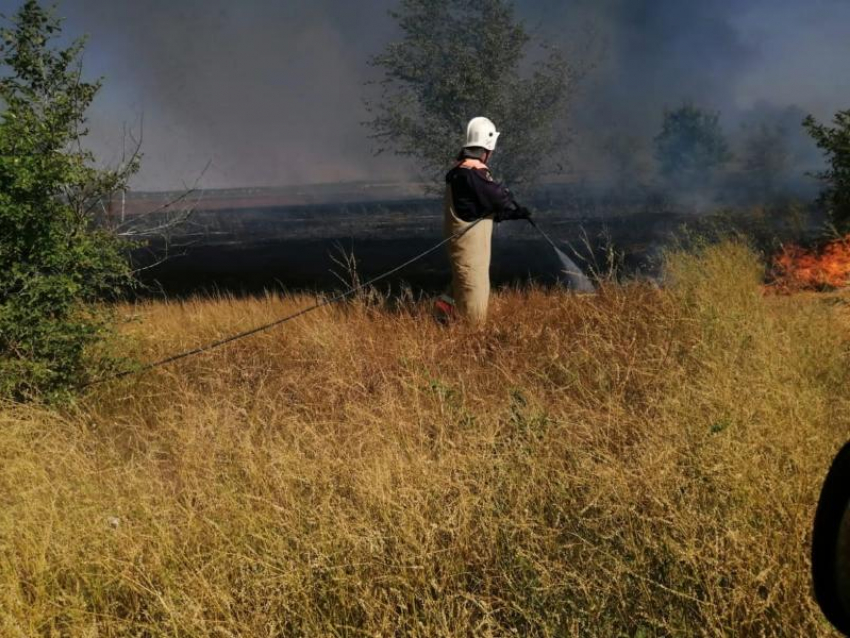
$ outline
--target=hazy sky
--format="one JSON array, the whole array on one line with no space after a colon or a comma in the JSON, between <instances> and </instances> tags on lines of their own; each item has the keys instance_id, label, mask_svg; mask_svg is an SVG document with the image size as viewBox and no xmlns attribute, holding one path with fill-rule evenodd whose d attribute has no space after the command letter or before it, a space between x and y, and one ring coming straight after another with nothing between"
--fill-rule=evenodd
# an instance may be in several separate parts
<instances>
[{"instance_id":1,"label":"hazy sky","mask_svg":"<svg viewBox=\"0 0 850 638\"><path fill-rule=\"evenodd\" d=\"M120 156L123 125L144 132L144 164L134 186L143 189L167 189L193 182L207 162L212 164L201 185L208 187L296 184L358 179L393 180L409 178L409 166L393 157L373 157L364 126L363 84L372 74L365 62L398 34L388 12L396 1L305 0L67 0L58 6L69 34L89 34L84 65L90 76L105 75L105 85L91 113L91 146L106 160ZM755 113L808 112L826 119L836 110L850 108L850 0L520 0L516 10L536 33L595 64L576 96L572 118L582 134L581 144L591 151L614 131L626 130L649 141L659 127L662 109L687 99L720 111L730 133ZM3 14L13 13L19 2L0 0ZM501 122L499 127L509 135L510 122Z\"/></svg>"}]
</instances>

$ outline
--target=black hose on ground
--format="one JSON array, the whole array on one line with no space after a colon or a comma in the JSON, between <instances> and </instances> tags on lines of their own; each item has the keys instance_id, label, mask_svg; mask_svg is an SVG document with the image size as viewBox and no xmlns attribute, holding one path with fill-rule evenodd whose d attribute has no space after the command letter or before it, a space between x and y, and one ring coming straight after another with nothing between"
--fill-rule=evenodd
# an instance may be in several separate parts
<instances>
[{"instance_id":1,"label":"black hose on ground","mask_svg":"<svg viewBox=\"0 0 850 638\"><path fill-rule=\"evenodd\" d=\"M480 218L461 230L439 242L430 248L412 257L401 264L371 279L334 296L325 299L291 314L274 321L205 345L170 356L160 360L145 364L139 368L128 370L102 378L93 380L79 386L82 389L144 372L196 355L218 348L227 344L267 330L295 319L318 309L341 301L353 295L359 291L375 284L391 276L436 251L451 241L459 238L469 231L485 218Z\"/></svg>"}]
</instances>

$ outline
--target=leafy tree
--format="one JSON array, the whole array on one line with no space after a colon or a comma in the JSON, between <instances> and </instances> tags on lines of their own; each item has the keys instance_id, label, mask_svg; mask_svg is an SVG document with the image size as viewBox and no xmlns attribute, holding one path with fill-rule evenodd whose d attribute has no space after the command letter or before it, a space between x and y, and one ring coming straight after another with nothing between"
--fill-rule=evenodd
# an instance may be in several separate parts
<instances>
[{"instance_id":1,"label":"leafy tree","mask_svg":"<svg viewBox=\"0 0 850 638\"><path fill-rule=\"evenodd\" d=\"M678 188L704 188L711 184L718 169L728 162L731 158L727 143L719 123L719 113L706 112L690 103L673 110L665 110L661 132L655 138L655 153L661 174L670 186Z\"/></svg>"},{"instance_id":2,"label":"leafy tree","mask_svg":"<svg viewBox=\"0 0 850 638\"><path fill-rule=\"evenodd\" d=\"M503 131L493 169L512 183L531 182L541 172L554 172L560 169L565 141L555 125L565 111L567 94L577 74L559 51L542 45L531 51L531 36L516 18L511 4L502 0L467 2L463 0L402 0L398 9L389 13L397 21L403 36L370 61L383 72L380 100L366 103L374 117L369 123L379 152L391 150L400 155L416 158L429 176L439 180L459 148L468 119L481 115L491 118Z\"/></svg>"},{"instance_id":3,"label":"leafy tree","mask_svg":"<svg viewBox=\"0 0 850 638\"><path fill-rule=\"evenodd\" d=\"M820 196L820 201L825 206L834 226L842 232L850 232L850 110L839 111L834 117L833 127L820 124L810 115L803 121L803 126L826 156L828 167L815 175L827 186Z\"/></svg>"},{"instance_id":4,"label":"leafy tree","mask_svg":"<svg viewBox=\"0 0 850 638\"><path fill-rule=\"evenodd\" d=\"M34 0L28 0L0 31L0 101L4 108L0 117L0 395L21 400L38 395L56 398L90 377L105 360L93 353L109 329L109 315L93 303L116 291L131 280L129 266L121 243L96 223L102 203L113 192L125 188L128 176L139 167L136 155L118 170L106 171L95 168L93 155L82 147L86 112L101 84L82 80L79 58L84 44L81 39L62 49L53 45L61 31L61 21Z\"/></svg>"}]
</instances>

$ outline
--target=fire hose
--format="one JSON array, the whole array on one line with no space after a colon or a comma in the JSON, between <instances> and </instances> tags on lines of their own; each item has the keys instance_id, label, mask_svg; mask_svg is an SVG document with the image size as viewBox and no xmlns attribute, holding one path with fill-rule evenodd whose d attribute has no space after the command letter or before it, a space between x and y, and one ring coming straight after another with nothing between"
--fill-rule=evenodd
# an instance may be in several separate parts
<instances>
[{"instance_id":1,"label":"fire hose","mask_svg":"<svg viewBox=\"0 0 850 638\"><path fill-rule=\"evenodd\" d=\"M341 301L387 278L431 254L439 249L449 242L459 238L469 231L485 218L481 217L466 227L439 242L430 248L412 257L395 267L377 276L350 288L340 293L317 302L282 318L198 347L178 353L156 361L145 364L140 367L123 371L112 375L90 381L79 386L81 389L142 373L189 357L213 350L235 341L240 340L288 322L321 308Z\"/></svg>"},{"instance_id":2,"label":"fire hose","mask_svg":"<svg viewBox=\"0 0 850 638\"><path fill-rule=\"evenodd\" d=\"M288 322L321 308L345 300L360 291L382 281L431 254L450 242L461 237L487 217L483 217L476 220L466 227L391 269L335 295L276 320L201 346L172 355L162 359L145 364L141 366L81 384L80 389L102 384L164 366L186 358L213 350L235 341L240 340ZM593 290L593 286L587 278L542 230L529 218L529 222L550 244L561 259L572 288L582 291Z\"/></svg>"}]
</instances>

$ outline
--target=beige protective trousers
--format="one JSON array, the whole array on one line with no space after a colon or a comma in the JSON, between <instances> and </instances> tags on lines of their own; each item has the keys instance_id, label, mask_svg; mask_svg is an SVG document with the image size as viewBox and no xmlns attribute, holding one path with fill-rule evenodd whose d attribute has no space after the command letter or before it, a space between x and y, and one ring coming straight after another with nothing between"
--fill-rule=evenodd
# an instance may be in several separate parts
<instances>
[{"instance_id":1,"label":"beige protective trousers","mask_svg":"<svg viewBox=\"0 0 850 638\"><path fill-rule=\"evenodd\" d=\"M460 316L475 326L482 326L486 320L490 289L489 271L491 256L491 245L493 226L493 219L483 219L467 232L447 244L452 273L452 285L455 307ZM457 217L454 210L451 187L447 186L444 205L444 236L449 237L471 226L473 222L467 222Z\"/></svg>"}]
</instances>

